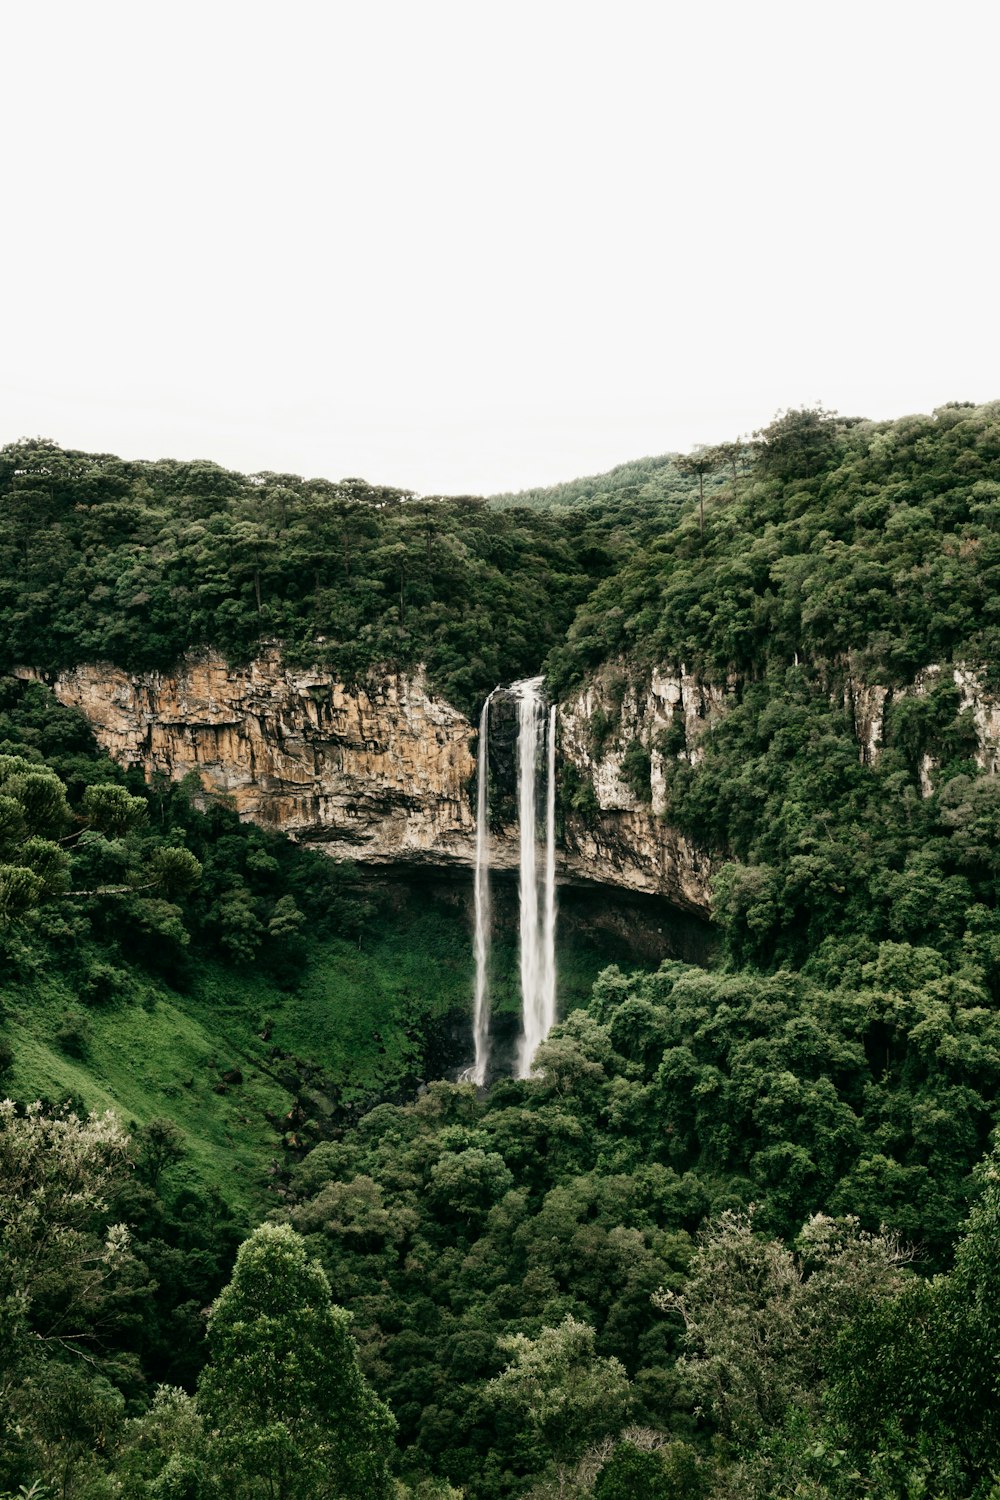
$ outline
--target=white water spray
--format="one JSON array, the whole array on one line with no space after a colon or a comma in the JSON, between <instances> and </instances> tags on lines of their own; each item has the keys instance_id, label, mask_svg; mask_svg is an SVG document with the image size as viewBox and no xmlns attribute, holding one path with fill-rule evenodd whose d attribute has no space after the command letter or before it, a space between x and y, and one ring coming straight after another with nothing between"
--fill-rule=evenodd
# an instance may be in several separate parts
<instances>
[{"instance_id":1,"label":"white water spray","mask_svg":"<svg viewBox=\"0 0 1000 1500\"><path fill-rule=\"evenodd\" d=\"M477 787L475 877L475 941L474 1041L475 1053L474 1065L462 1076L478 1086L485 1085L489 1056L490 1003L488 969L491 916L489 882L488 760L489 710L492 692L484 702L480 717L477 762Z\"/></svg>"},{"instance_id":2,"label":"white water spray","mask_svg":"<svg viewBox=\"0 0 1000 1500\"><path fill-rule=\"evenodd\" d=\"M518 698L518 791L520 850L520 970L522 1001L522 1034L519 1045L517 1077L529 1077L533 1057L539 1041L540 986L542 961L539 926L536 863L537 828L536 823L536 767L541 725L540 677L512 685L512 691Z\"/></svg>"},{"instance_id":3,"label":"white water spray","mask_svg":"<svg viewBox=\"0 0 1000 1500\"><path fill-rule=\"evenodd\" d=\"M551 705L548 718L546 806L546 847L542 949L541 1035L543 1040L556 1022L555 930L556 926L555 854L555 773L557 718L556 705Z\"/></svg>"},{"instance_id":4,"label":"white water spray","mask_svg":"<svg viewBox=\"0 0 1000 1500\"><path fill-rule=\"evenodd\" d=\"M519 838L520 975L522 998L522 1034L518 1044L517 1077L529 1078L539 1044L544 1041L556 1019L555 920L555 773L557 710L553 705L546 716L541 695L542 676L514 683L507 691L518 704L517 770ZM489 945L491 928L489 811L488 794L490 703L499 689L492 690L480 713L477 764L475 876L475 921L474 1062L460 1077L481 1087L486 1083L490 1053ZM546 745L544 866L540 876L538 865L538 819L537 798L540 751Z\"/></svg>"},{"instance_id":5,"label":"white water spray","mask_svg":"<svg viewBox=\"0 0 1000 1500\"><path fill-rule=\"evenodd\" d=\"M537 862L537 826L536 789L539 752L545 737L545 718L540 691L543 679L539 677L511 685L518 702L518 791L520 838L520 966L522 1001L522 1033L518 1050L517 1077L529 1078L537 1050L555 1020L555 888L554 805L555 709L550 710L547 765L545 860L540 913Z\"/></svg>"}]
</instances>

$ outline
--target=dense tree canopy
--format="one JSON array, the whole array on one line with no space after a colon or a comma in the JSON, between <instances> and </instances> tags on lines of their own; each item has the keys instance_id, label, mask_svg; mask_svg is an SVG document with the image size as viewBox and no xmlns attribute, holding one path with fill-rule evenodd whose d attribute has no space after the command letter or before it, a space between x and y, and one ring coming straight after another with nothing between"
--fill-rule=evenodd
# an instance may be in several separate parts
<instances>
[{"instance_id":1,"label":"dense tree canopy","mask_svg":"<svg viewBox=\"0 0 1000 1500\"><path fill-rule=\"evenodd\" d=\"M426 498L349 479L337 484L290 475L239 475L208 463L132 462L26 442L0 449L0 574L6 581L0 617L1 667L25 662L49 670L82 660L107 659L134 670L167 666L187 649L210 646L244 660L262 639L280 639L291 658L331 664L349 679L374 666L424 663L442 692L468 710L497 683L528 675L566 629L575 608L630 544L609 520L585 512L557 520L541 510L502 511L474 498Z\"/></svg>"}]
</instances>

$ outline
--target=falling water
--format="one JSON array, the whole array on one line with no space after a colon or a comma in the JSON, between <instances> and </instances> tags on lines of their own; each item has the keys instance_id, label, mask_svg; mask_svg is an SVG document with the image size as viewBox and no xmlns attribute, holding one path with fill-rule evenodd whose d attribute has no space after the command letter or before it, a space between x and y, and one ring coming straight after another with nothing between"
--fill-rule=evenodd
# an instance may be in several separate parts
<instances>
[{"instance_id":1,"label":"falling water","mask_svg":"<svg viewBox=\"0 0 1000 1500\"><path fill-rule=\"evenodd\" d=\"M537 867L537 830L536 789L539 752L545 736L545 718L540 691L542 677L514 684L511 690L518 699L518 785L520 844L520 963L522 1002L522 1034L519 1045L517 1073L520 1078L529 1077L537 1049L548 1033L555 1018L555 960L554 955L555 909L554 801L554 708L549 715L549 740L544 881L542 888L542 908L539 912L539 887Z\"/></svg>"},{"instance_id":2,"label":"falling water","mask_svg":"<svg viewBox=\"0 0 1000 1500\"><path fill-rule=\"evenodd\" d=\"M518 707L517 773L519 828L520 975L522 998L522 1034L518 1045L517 1077L530 1077L537 1049L555 1022L556 1008L555 927L555 785L556 707L545 714L541 692L541 676L512 684L508 691ZM461 1078L482 1087L488 1075L490 1045L489 943L491 918L489 877L490 867L488 784L489 706L498 688L484 702L480 717L478 742L475 875L475 930L474 1061ZM546 772L544 866L539 880L537 791L542 744L547 745Z\"/></svg>"},{"instance_id":3,"label":"falling water","mask_svg":"<svg viewBox=\"0 0 1000 1500\"><path fill-rule=\"evenodd\" d=\"M540 988L542 961L539 924L536 864L537 827L536 822L536 768L542 720L539 677L514 684L511 690L518 698L518 792L520 847L520 969L522 1000L522 1034L519 1047L518 1076L524 1078L529 1075L534 1054L540 1039Z\"/></svg>"},{"instance_id":4,"label":"falling water","mask_svg":"<svg viewBox=\"0 0 1000 1500\"><path fill-rule=\"evenodd\" d=\"M475 854L475 926L474 1063L464 1076L480 1087L485 1083L489 1056L490 1001L488 979L490 920L488 800L488 742L491 693L485 700L480 716L477 763L476 847Z\"/></svg>"},{"instance_id":5,"label":"falling water","mask_svg":"<svg viewBox=\"0 0 1000 1500\"><path fill-rule=\"evenodd\" d=\"M551 705L548 718L546 815L546 852L544 886L544 906L542 944L543 959L542 970L541 1036L544 1040L556 1020L555 928L556 922L555 871L555 771L557 714L556 705Z\"/></svg>"}]
</instances>

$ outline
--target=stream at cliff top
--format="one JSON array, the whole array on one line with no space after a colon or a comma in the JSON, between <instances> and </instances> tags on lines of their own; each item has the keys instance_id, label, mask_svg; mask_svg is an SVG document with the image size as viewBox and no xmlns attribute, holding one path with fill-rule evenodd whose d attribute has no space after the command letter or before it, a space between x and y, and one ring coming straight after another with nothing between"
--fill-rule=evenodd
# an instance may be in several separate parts
<instances>
[{"instance_id":1,"label":"stream at cliff top","mask_svg":"<svg viewBox=\"0 0 1000 1500\"><path fill-rule=\"evenodd\" d=\"M519 962L522 1022L516 1062L516 1077L529 1078L538 1048L545 1039L556 1019L555 773L556 706L546 711L542 694L542 676L520 681L505 689L494 689L483 705L479 723L475 875L475 978L473 1023L474 1061L462 1076L480 1086L485 1084L489 1067L491 1011L489 985L491 923L489 821L489 734L491 701L499 692L516 701L518 720L517 753L517 792L519 835ZM538 785L543 757L545 768L545 802L544 862L539 872Z\"/></svg>"}]
</instances>

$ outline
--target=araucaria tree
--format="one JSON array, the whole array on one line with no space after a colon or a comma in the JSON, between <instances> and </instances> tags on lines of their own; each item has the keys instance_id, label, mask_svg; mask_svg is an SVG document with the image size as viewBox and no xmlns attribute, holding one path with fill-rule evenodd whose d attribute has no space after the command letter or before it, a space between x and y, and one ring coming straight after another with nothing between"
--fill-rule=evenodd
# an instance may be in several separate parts
<instances>
[{"instance_id":1,"label":"araucaria tree","mask_svg":"<svg viewBox=\"0 0 1000 1500\"><path fill-rule=\"evenodd\" d=\"M264 1224L240 1247L232 1279L212 1307L208 1328L210 1360L199 1385L198 1404L215 1435L229 1495L247 1500L379 1500L393 1492L388 1467L395 1424L390 1412L367 1385L359 1369L345 1311L333 1305L329 1283L320 1265L308 1258L302 1239L289 1227Z\"/></svg>"},{"instance_id":2,"label":"araucaria tree","mask_svg":"<svg viewBox=\"0 0 1000 1500\"><path fill-rule=\"evenodd\" d=\"M706 474L712 473L720 467L721 460L717 448L699 447L687 455L679 455L676 460L676 466L679 472L687 476L697 476L699 483L699 530L703 537L705 528L704 513L704 479Z\"/></svg>"}]
</instances>

